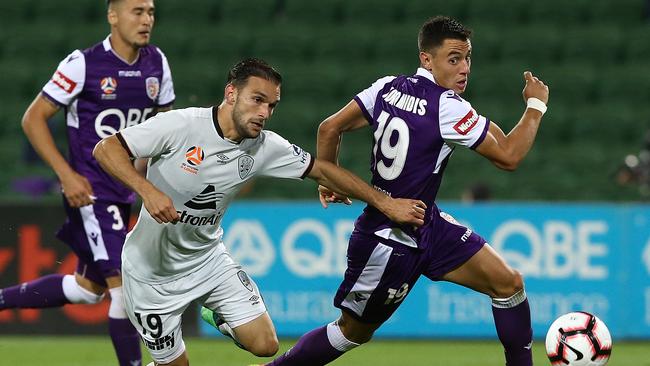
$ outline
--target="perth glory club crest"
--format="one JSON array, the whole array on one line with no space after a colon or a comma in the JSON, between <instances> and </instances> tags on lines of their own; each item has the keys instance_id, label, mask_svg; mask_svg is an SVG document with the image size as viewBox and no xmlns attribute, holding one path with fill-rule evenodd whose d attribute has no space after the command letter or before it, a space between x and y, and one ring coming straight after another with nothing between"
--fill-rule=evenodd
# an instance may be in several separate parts
<instances>
[{"instance_id":1,"label":"perth glory club crest","mask_svg":"<svg viewBox=\"0 0 650 366\"><path fill-rule=\"evenodd\" d=\"M155 101L159 94L160 88L160 86L158 78L154 77L148 77L145 81L146 85L146 89L147 95L150 99Z\"/></svg>"}]
</instances>

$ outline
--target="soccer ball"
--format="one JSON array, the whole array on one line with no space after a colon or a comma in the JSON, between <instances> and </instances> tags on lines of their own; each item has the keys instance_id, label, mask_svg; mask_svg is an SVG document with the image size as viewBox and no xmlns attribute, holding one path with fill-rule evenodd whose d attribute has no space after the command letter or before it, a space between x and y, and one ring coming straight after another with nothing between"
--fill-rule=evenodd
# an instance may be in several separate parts
<instances>
[{"instance_id":1,"label":"soccer ball","mask_svg":"<svg viewBox=\"0 0 650 366\"><path fill-rule=\"evenodd\" d=\"M547 355L552 365L557 366L567 365L572 366L602 366L607 364L611 353L612 345L611 335L604 322L594 315L584 312L572 312L561 316L553 322L547 333L545 342Z\"/></svg>"}]
</instances>

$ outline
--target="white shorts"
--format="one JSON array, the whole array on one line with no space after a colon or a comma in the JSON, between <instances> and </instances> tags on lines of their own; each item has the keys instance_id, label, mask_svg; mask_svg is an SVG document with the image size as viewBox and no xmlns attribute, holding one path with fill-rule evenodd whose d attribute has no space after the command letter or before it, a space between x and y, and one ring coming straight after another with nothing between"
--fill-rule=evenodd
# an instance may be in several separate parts
<instances>
[{"instance_id":1,"label":"white shorts","mask_svg":"<svg viewBox=\"0 0 650 366\"><path fill-rule=\"evenodd\" d=\"M223 272L217 273L209 273L195 272L171 282L160 284L147 284L134 279L125 270L122 275L126 310L130 320L136 328L154 360L158 363L169 363L182 355L185 350L185 345L182 338L181 319L182 314L192 301L196 300L219 315L233 328L251 321L267 311L256 285L237 263L233 261L228 253L222 253Z\"/></svg>"}]
</instances>

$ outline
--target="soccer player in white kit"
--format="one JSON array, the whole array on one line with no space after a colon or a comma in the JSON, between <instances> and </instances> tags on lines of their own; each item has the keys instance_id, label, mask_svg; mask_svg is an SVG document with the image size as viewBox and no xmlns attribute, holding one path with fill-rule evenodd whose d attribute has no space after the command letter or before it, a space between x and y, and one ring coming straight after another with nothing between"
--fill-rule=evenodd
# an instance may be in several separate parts
<instances>
[{"instance_id":1,"label":"soccer player in white kit","mask_svg":"<svg viewBox=\"0 0 650 366\"><path fill-rule=\"evenodd\" d=\"M256 285L230 256L222 241L223 232L220 223L229 204L244 185L255 176L266 176L299 179L310 177L322 185L360 199L376 207L394 221L413 226L423 225L425 204L420 200L392 198L368 185L351 173L330 163L314 159L309 153L272 132L263 130L264 126L280 99L281 75L270 66L259 59L246 59L234 66L229 73L223 101L218 107L182 109L160 114L137 126L130 127L99 142L95 148L94 155L104 169L142 196L143 205L137 223L128 236L123 251L123 278L126 310L131 321L139 332L157 365L189 365L181 330L181 316L191 301L196 300L224 320L232 330L232 335L243 348L258 356L271 356L278 351L278 342L274 328ZM146 179L139 175L130 162L134 158L150 158Z\"/></svg>"}]
</instances>

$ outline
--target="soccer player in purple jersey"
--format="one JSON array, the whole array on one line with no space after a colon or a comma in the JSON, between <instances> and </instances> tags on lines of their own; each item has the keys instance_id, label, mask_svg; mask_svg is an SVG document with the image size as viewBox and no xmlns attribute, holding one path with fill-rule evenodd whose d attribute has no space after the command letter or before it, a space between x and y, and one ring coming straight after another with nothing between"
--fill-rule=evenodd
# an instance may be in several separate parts
<instances>
[{"instance_id":1,"label":"soccer player in purple jersey","mask_svg":"<svg viewBox=\"0 0 650 366\"><path fill-rule=\"evenodd\" d=\"M163 53L149 42L154 21L154 0L107 0L107 19L111 29L110 34L105 40L85 50L75 50L60 63L53 76L26 111L22 122L25 133L38 153L56 173L61 183L67 220L57 234L58 238L67 243L78 257L78 264L74 275L50 275L25 283L0 290L0 309L59 307L69 303L93 304L101 301L108 287L111 300L109 311L109 330L120 366L136 366L141 364L139 335L128 319L124 309L121 276L121 253L128 227L130 208L135 196L132 191L103 171L91 154L98 141L128 126L140 123L158 111L170 109L175 97L168 63ZM47 122L62 106L65 110L69 148L69 160L65 159L55 146Z\"/></svg>"},{"instance_id":2,"label":"soccer player in purple jersey","mask_svg":"<svg viewBox=\"0 0 650 366\"><path fill-rule=\"evenodd\" d=\"M477 113L470 104L459 96L466 89L470 72L472 46L470 41L471 31L455 20L447 17L434 17L423 24L418 36L420 67L414 75L382 78L360 93L342 109L325 120L319 128L317 150L319 157L336 163L342 133L364 127L371 127L374 137L371 166L373 186L393 196L422 200L427 206L424 225L418 229L393 223L374 208L367 207L357 220L349 242L348 267L334 300L334 305L343 311L338 320L303 335L294 347L267 365L324 365L334 360L347 351L369 341L374 333L397 309L422 274L431 280L453 282L490 296L497 332L505 350L506 365L511 366L532 366L532 332L529 306L521 274L513 269L478 235L437 208L435 200L444 169L454 148L459 145L475 150L501 169L514 170L531 148L548 101L548 87L528 71L524 73L525 85L523 92L527 107L518 123L507 135L494 123ZM319 186L321 202L350 202L347 198Z\"/></svg>"}]
</instances>

